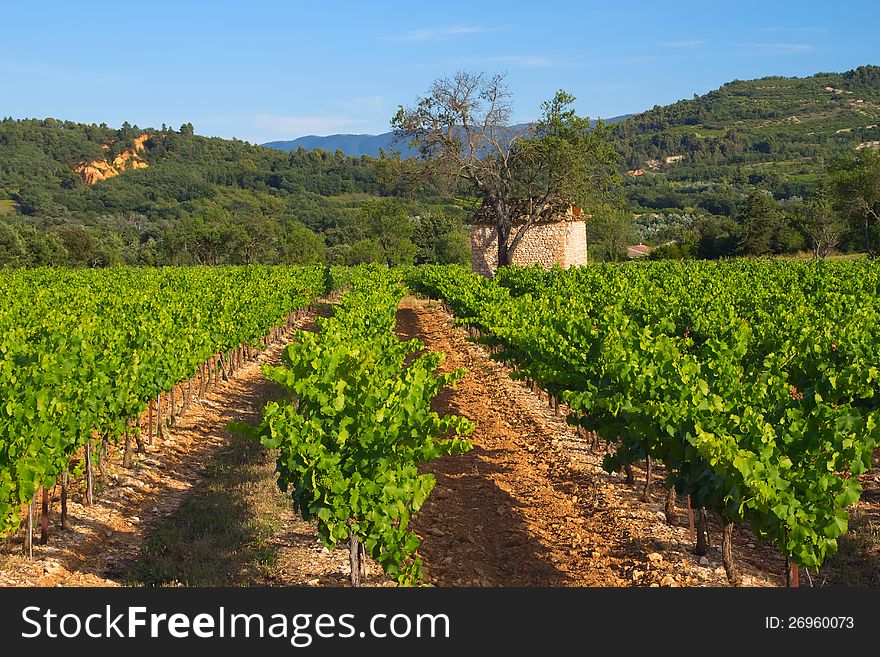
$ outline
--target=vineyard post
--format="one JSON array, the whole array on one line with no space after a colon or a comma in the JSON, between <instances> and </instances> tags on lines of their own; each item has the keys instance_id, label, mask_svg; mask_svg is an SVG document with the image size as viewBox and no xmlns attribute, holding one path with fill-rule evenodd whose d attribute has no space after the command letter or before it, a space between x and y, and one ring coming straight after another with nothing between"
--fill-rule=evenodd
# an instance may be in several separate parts
<instances>
[{"instance_id":1,"label":"vineyard post","mask_svg":"<svg viewBox=\"0 0 880 657\"><path fill-rule=\"evenodd\" d=\"M147 424L148 436L148 443L153 446L153 405L154 403L151 399L148 405L148 420Z\"/></svg>"},{"instance_id":2,"label":"vineyard post","mask_svg":"<svg viewBox=\"0 0 880 657\"><path fill-rule=\"evenodd\" d=\"M68 487L69 475L67 469L65 469L61 476L61 506L60 525L62 529L67 529L67 515Z\"/></svg>"},{"instance_id":3,"label":"vineyard post","mask_svg":"<svg viewBox=\"0 0 880 657\"><path fill-rule=\"evenodd\" d=\"M696 541L696 533L695 528L693 508L691 502L691 496L687 494L687 504L689 524L690 532L692 541Z\"/></svg>"},{"instance_id":4,"label":"vineyard post","mask_svg":"<svg viewBox=\"0 0 880 657\"><path fill-rule=\"evenodd\" d=\"M354 530L350 529L349 551L350 567L350 582L352 587L360 587L360 560L361 554L360 543ZM351 527L352 519L349 519L349 527Z\"/></svg>"},{"instance_id":5,"label":"vineyard post","mask_svg":"<svg viewBox=\"0 0 880 657\"><path fill-rule=\"evenodd\" d=\"M49 512L48 508L49 502L49 495L48 490L44 485L42 488L40 525L40 544L45 546L48 542L48 522Z\"/></svg>"},{"instance_id":6,"label":"vineyard post","mask_svg":"<svg viewBox=\"0 0 880 657\"><path fill-rule=\"evenodd\" d=\"M86 476L87 480L86 499L86 504L90 506L93 504L93 479L92 462L93 438L90 438L86 447L85 457L86 465Z\"/></svg>"},{"instance_id":7,"label":"vineyard post","mask_svg":"<svg viewBox=\"0 0 880 657\"><path fill-rule=\"evenodd\" d=\"M156 434L157 440L164 440L165 436L165 432L163 424L162 409L162 394L160 391L157 396L156 430Z\"/></svg>"},{"instance_id":8,"label":"vineyard post","mask_svg":"<svg viewBox=\"0 0 880 657\"><path fill-rule=\"evenodd\" d=\"M133 467L132 455L131 454L130 433L129 429L130 425L130 421L127 417L125 420L124 435L124 444L123 467L129 469ZM105 470L102 466L102 479L105 475ZM103 458L102 463L103 465Z\"/></svg>"},{"instance_id":9,"label":"vineyard post","mask_svg":"<svg viewBox=\"0 0 880 657\"><path fill-rule=\"evenodd\" d=\"M107 436L101 436L101 447L98 451L98 472L101 476L101 481L105 483L107 482Z\"/></svg>"},{"instance_id":10,"label":"vineyard post","mask_svg":"<svg viewBox=\"0 0 880 657\"><path fill-rule=\"evenodd\" d=\"M26 533L23 546L24 548L24 552L28 559L33 559L33 530L34 508L36 496L34 496L30 501L28 505L28 509Z\"/></svg>"},{"instance_id":11,"label":"vineyard post","mask_svg":"<svg viewBox=\"0 0 880 657\"><path fill-rule=\"evenodd\" d=\"M188 413L192 403L193 392L192 379L188 377L187 381L187 385L186 390L181 382L181 394L184 399L184 404L182 414L183 415Z\"/></svg>"},{"instance_id":12,"label":"vineyard post","mask_svg":"<svg viewBox=\"0 0 880 657\"><path fill-rule=\"evenodd\" d=\"M651 489L652 479L652 460L649 454L646 458L646 477L644 487L641 498L643 502L650 502L652 499Z\"/></svg>"},{"instance_id":13,"label":"vineyard post","mask_svg":"<svg viewBox=\"0 0 880 657\"><path fill-rule=\"evenodd\" d=\"M786 587L799 587L799 576L798 565L787 555L785 558Z\"/></svg>"}]
</instances>

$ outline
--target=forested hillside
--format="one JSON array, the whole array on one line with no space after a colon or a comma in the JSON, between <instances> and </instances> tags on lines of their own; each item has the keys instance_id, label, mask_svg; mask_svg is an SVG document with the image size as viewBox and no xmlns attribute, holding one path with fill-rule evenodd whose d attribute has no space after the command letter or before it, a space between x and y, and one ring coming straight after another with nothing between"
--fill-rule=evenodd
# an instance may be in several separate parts
<instances>
[{"instance_id":1,"label":"forested hillside","mask_svg":"<svg viewBox=\"0 0 880 657\"><path fill-rule=\"evenodd\" d=\"M880 147L880 66L863 66L843 74L822 73L806 78L769 77L748 81L736 80L706 94L638 114L613 127L614 141L628 172L626 190L631 206L636 209L701 208L711 213L732 216L750 188L762 184L779 199L809 196L819 184L826 165L834 158L860 149Z\"/></svg>"},{"instance_id":2,"label":"forested hillside","mask_svg":"<svg viewBox=\"0 0 880 657\"><path fill-rule=\"evenodd\" d=\"M6 120L0 121L0 265L218 264L326 262L340 264L380 261L388 264L469 261L465 219L473 207L454 198L467 193L440 187L427 176L399 176L400 170L419 169L414 160L385 161L316 149L285 152L240 141L197 136L191 124L153 129L124 124L120 129L54 120ZM818 255L836 251L880 251L880 223L853 205L853 199L876 212L880 207L880 66L863 66L845 73L821 73L808 78L773 77L728 83L717 90L614 122L610 138L621 159L623 211L594 217L590 223L591 256L606 259L625 257L627 245L642 241L658 248L652 257L703 257L784 254L811 249Z\"/></svg>"},{"instance_id":3,"label":"forested hillside","mask_svg":"<svg viewBox=\"0 0 880 657\"><path fill-rule=\"evenodd\" d=\"M195 135L191 124L155 130L124 124L121 129L53 120L6 120L0 121L0 247L0 264L214 264L258 262L299 264L326 260L353 263L368 259L436 261L436 244L443 241L449 254L440 260L460 260L466 246L460 211L435 195L430 186L423 186L404 203L388 197L382 170L371 157L351 158L318 150L284 153L243 142ZM369 224L377 206L390 216L416 218L386 237L387 226Z\"/></svg>"}]
</instances>

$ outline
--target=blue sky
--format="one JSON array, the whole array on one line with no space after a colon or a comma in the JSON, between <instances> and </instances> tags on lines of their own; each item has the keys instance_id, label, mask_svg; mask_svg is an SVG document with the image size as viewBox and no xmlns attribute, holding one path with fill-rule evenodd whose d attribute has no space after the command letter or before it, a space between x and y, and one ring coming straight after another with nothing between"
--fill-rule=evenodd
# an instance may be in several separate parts
<instances>
[{"instance_id":1,"label":"blue sky","mask_svg":"<svg viewBox=\"0 0 880 657\"><path fill-rule=\"evenodd\" d=\"M874 2L761 1L715 2L666 1L542 2L298 2L242 1L188 2L20 1L4 6L0 50L0 116L54 118L118 126L125 120L143 127L192 122L198 134L245 139L256 143L313 134L385 132L398 104L410 105L436 78L462 70L507 73L517 123L536 117L540 103L561 87L575 95L580 114L605 117L634 112L706 92L730 80L776 75L801 76L823 71L844 71L863 64L880 64Z\"/></svg>"}]
</instances>

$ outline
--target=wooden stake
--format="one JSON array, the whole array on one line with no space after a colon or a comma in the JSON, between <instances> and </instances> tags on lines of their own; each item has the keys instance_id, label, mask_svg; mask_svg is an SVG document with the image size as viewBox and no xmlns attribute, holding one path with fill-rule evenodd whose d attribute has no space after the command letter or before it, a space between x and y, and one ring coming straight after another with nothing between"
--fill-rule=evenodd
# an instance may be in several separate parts
<instances>
[{"instance_id":1,"label":"wooden stake","mask_svg":"<svg viewBox=\"0 0 880 657\"><path fill-rule=\"evenodd\" d=\"M87 445L85 456L87 481L86 500L86 504L90 506L93 504L93 482L92 461L93 439L90 438Z\"/></svg>"},{"instance_id":2,"label":"wooden stake","mask_svg":"<svg viewBox=\"0 0 880 657\"><path fill-rule=\"evenodd\" d=\"M26 533L24 544L24 552L28 559L33 559L33 528L35 497L33 497L28 506L28 511Z\"/></svg>"},{"instance_id":3,"label":"wooden stake","mask_svg":"<svg viewBox=\"0 0 880 657\"><path fill-rule=\"evenodd\" d=\"M67 529L67 513L68 487L69 475L66 469L61 476L61 508L60 525L62 529Z\"/></svg>"},{"instance_id":4,"label":"wooden stake","mask_svg":"<svg viewBox=\"0 0 880 657\"><path fill-rule=\"evenodd\" d=\"M49 495L47 487L42 487L41 513L40 522L40 544L45 546L48 542L48 525L49 511L48 507L49 503Z\"/></svg>"},{"instance_id":5,"label":"wooden stake","mask_svg":"<svg viewBox=\"0 0 880 657\"><path fill-rule=\"evenodd\" d=\"M154 403L151 399L148 406L148 420L147 424L148 436L148 442L152 447L153 443L153 417Z\"/></svg>"},{"instance_id":6,"label":"wooden stake","mask_svg":"<svg viewBox=\"0 0 880 657\"><path fill-rule=\"evenodd\" d=\"M165 436L165 429L163 424L162 401L162 393L160 392L157 396L157 405L156 428L156 436L158 440L163 440Z\"/></svg>"},{"instance_id":7,"label":"wooden stake","mask_svg":"<svg viewBox=\"0 0 880 657\"><path fill-rule=\"evenodd\" d=\"M129 425L129 420L125 419L124 438L123 468L131 468L133 464L131 452Z\"/></svg>"},{"instance_id":8,"label":"wooden stake","mask_svg":"<svg viewBox=\"0 0 880 657\"><path fill-rule=\"evenodd\" d=\"M689 494L687 497L687 504L689 524L690 532L692 541L696 541L696 533L695 526L693 509L691 503L691 498Z\"/></svg>"}]
</instances>

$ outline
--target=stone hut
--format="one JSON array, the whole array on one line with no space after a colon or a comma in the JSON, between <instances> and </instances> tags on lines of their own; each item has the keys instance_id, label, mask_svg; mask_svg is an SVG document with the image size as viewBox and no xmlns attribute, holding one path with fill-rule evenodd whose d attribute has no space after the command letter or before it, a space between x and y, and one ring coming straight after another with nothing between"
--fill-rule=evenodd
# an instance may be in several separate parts
<instances>
[{"instance_id":1,"label":"stone hut","mask_svg":"<svg viewBox=\"0 0 880 657\"><path fill-rule=\"evenodd\" d=\"M529 229L511 256L511 263L526 267L538 264L548 269L557 264L564 268L583 265L588 261L585 217L577 206L569 206L562 210L552 212L548 218L536 221ZM472 271L487 277L493 277L498 265L497 231L494 219L481 209L470 219L471 235ZM523 222L514 223L511 240L525 223Z\"/></svg>"}]
</instances>

